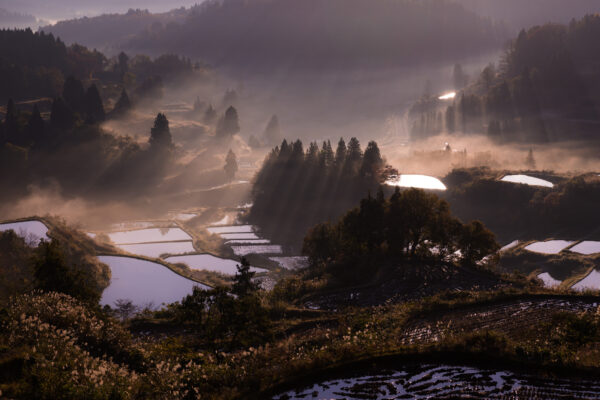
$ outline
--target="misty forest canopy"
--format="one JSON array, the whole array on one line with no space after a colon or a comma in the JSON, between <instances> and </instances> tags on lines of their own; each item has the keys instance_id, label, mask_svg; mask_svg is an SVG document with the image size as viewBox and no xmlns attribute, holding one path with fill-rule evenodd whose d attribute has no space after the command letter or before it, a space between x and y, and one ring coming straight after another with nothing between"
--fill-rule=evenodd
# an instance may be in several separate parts
<instances>
[{"instance_id":1,"label":"misty forest canopy","mask_svg":"<svg viewBox=\"0 0 600 400\"><path fill-rule=\"evenodd\" d=\"M153 54L171 52L205 60L215 65L237 66L249 69L275 66L306 69L380 67L385 68L432 63L477 54L499 48L508 35L503 27L466 10L462 6L446 1L425 0L421 1L403 0L278 0L256 1L231 0L215 1L210 0L190 9L185 21L155 24L148 18L148 27L130 39L125 37L112 44L125 50ZM54 32L69 42L83 39L86 45L102 43L102 35L111 30L117 20L123 18L123 24L127 23L126 17L100 17L105 19L79 20L44 29ZM87 25L95 27L98 37L89 37Z\"/></svg>"},{"instance_id":2,"label":"misty forest canopy","mask_svg":"<svg viewBox=\"0 0 600 400\"><path fill-rule=\"evenodd\" d=\"M450 106L436 97L426 96L413 106L411 113L413 119L412 136L419 138L435 135L444 132L485 133L493 139L500 141L530 141L539 142L575 139L588 139L597 140L597 127L600 122L600 43L600 15L589 15L580 20L574 20L568 25L547 24L522 31L511 43L498 66L491 64L483 70L477 79L461 91Z\"/></svg>"},{"instance_id":3,"label":"misty forest canopy","mask_svg":"<svg viewBox=\"0 0 600 400\"><path fill-rule=\"evenodd\" d=\"M62 95L62 89L68 77L73 77L86 82L93 82L106 91L104 97L117 96L121 90L104 87L112 84L126 89L140 97L144 97L149 94L156 96L164 81L194 76L200 69L200 65L192 65L191 60L172 55L164 55L153 59L140 55L130 58L124 53L110 59L100 52L75 44L68 46L59 38L43 32L36 33L27 30L0 30L0 92L6 99L28 100L44 97L55 98Z\"/></svg>"},{"instance_id":4,"label":"misty forest canopy","mask_svg":"<svg viewBox=\"0 0 600 400\"><path fill-rule=\"evenodd\" d=\"M384 163L376 141L370 141L363 153L359 140L352 138L347 143L341 138L334 148L328 140L320 146L315 142L310 143L306 151L301 140L289 143L285 139L280 146L275 147L267 157L255 178L252 195L253 199L253 206L248 217L251 223L259 225L263 234L299 247L307 229L319 222L338 218L344 210L351 208L370 191L374 194L378 187Z\"/></svg>"}]
</instances>

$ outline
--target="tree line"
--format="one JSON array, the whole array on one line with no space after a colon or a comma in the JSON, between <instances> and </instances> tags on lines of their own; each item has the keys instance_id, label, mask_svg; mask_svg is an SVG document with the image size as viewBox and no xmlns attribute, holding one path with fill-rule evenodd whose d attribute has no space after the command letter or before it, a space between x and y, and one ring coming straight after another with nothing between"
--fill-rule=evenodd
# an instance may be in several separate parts
<instances>
[{"instance_id":1,"label":"tree line","mask_svg":"<svg viewBox=\"0 0 600 400\"><path fill-rule=\"evenodd\" d=\"M316 223L339 217L343 211L351 207L370 190L376 191L384 161L376 142L371 140L363 152L358 138L351 138L347 144L342 137L334 150L330 141L324 141L320 147L316 142L311 142L306 150L300 140L289 143L284 139L280 146L276 146L267 157L255 178L252 192L253 206L248 217L251 222L260 226L264 233L286 243L299 246L307 229Z\"/></svg>"}]
</instances>

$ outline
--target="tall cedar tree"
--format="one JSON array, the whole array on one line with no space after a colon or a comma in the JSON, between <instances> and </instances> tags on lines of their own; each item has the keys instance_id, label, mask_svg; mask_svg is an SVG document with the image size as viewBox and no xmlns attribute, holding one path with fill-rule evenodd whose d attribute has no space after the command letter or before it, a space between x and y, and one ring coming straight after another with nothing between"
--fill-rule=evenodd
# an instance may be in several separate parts
<instances>
[{"instance_id":1,"label":"tall cedar tree","mask_svg":"<svg viewBox=\"0 0 600 400\"><path fill-rule=\"evenodd\" d=\"M234 152L230 149L226 157L226 162L224 168L227 178L230 181L234 179L235 175L238 170L237 158Z\"/></svg>"},{"instance_id":2,"label":"tall cedar tree","mask_svg":"<svg viewBox=\"0 0 600 400\"><path fill-rule=\"evenodd\" d=\"M169 126L169 122L166 116L159 112L154 122L154 126L151 130L151 135L149 141L152 148L166 148L172 146L172 138Z\"/></svg>"},{"instance_id":3,"label":"tall cedar tree","mask_svg":"<svg viewBox=\"0 0 600 400\"><path fill-rule=\"evenodd\" d=\"M92 124L101 122L105 120L105 113L101 97L96 85L92 84L88 89L85 96L85 104L86 122Z\"/></svg>"},{"instance_id":4,"label":"tall cedar tree","mask_svg":"<svg viewBox=\"0 0 600 400\"><path fill-rule=\"evenodd\" d=\"M237 111L232 105L226 111L217 128L217 137L223 138L227 138L232 136L240 131L239 119Z\"/></svg>"}]
</instances>

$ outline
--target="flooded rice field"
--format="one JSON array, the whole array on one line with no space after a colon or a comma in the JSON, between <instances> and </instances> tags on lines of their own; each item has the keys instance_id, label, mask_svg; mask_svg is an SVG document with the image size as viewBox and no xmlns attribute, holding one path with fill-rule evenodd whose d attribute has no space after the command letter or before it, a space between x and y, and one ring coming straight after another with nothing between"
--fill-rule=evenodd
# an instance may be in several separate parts
<instances>
[{"instance_id":1,"label":"flooded rice field","mask_svg":"<svg viewBox=\"0 0 600 400\"><path fill-rule=\"evenodd\" d=\"M400 177L388 180L385 183L390 186L394 186L410 188L415 188L436 190L440 190L444 191L448 188L438 179L434 177L430 176L422 175L407 175L403 174Z\"/></svg>"},{"instance_id":2,"label":"flooded rice field","mask_svg":"<svg viewBox=\"0 0 600 400\"><path fill-rule=\"evenodd\" d=\"M600 241L584 241L569 249L569 251L585 255L589 255L593 254L600 253Z\"/></svg>"},{"instance_id":3,"label":"flooded rice field","mask_svg":"<svg viewBox=\"0 0 600 400\"><path fill-rule=\"evenodd\" d=\"M239 233L254 233L253 225L230 225L228 226L212 226L207 228L207 231L212 234L216 234Z\"/></svg>"},{"instance_id":4,"label":"flooded rice field","mask_svg":"<svg viewBox=\"0 0 600 400\"><path fill-rule=\"evenodd\" d=\"M547 241L541 242L536 242L525 247L525 250L538 253L547 254L557 254L570 246L575 242L571 241L561 240L551 240Z\"/></svg>"},{"instance_id":5,"label":"flooded rice field","mask_svg":"<svg viewBox=\"0 0 600 400\"><path fill-rule=\"evenodd\" d=\"M187 265L190 269L197 270L205 270L233 276L237 273L237 266L241 263L238 261L217 257L210 254L193 254L195 255L175 256L167 258L164 260L172 264L182 263ZM250 267L251 272L261 273L268 272L268 270L262 268Z\"/></svg>"},{"instance_id":6,"label":"flooded rice field","mask_svg":"<svg viewBox=\"0 0 600 400\"><path fill-rule=\"evenodd\" d=\"M117 232L109 233L108 235L111 241L116 244L128 244L143 243L160 242L183 241L191 241L192 237L180 228L147 228L145 229Z\"/></svg>"},{"instance_id":7,"label":"flooded rice field","mask_svg":"<svg viewBox=\"0 0 600 400\"><path fill-rule=\"evenodd\" d=\"M527 184L525 185L553 188L554 184L548 181L526 175L507 175L502 178L501 181L522 184Z\"/></svg>"},{"instance_id":8,"label":"flooded rice field","mask_svg":"<svg viewBox=\"0 0 600 400\"><path fill-rule=\"evenodd\" d=\"M596 290L600 290L600 273L596 270L592 270L585 278L575 284L571 288L577 291Z\"/></svg>"},{"instance_id":9,"label":"flooded rice field","mask_svg":"<svg viewBox=\"0 0 600 400\"><path fill-rule=\"evenodd\" d=\"M542 280L544 287L549 288L553 288L557 287L561 285L562 281L554 279L549 273L545 272L538 275L537 276L538 279Z\"/></svg>"},{"instance_id":10,"label":"flooded rice field","mask_svg":"<svg viewBox=\"0 0 600 400\"><path fill-rule=\"evenodd\" d=\"M377 370L371 373L350 375L344 378L327 380L302 389L292 391L273 397L277 400L306 399L430 399L436 398L451 399L465 398L478 399L600 399L600 382L589 380L543 378L528 374L511 372L498 369L479 368L464 366L434 365L409 365L397 369Z\"/></svg>"},{"instance_id":11,"label":"flooded rice field","mask_svg":"<svg viewBox=\"0 0 600 400\"><path fill-rule=\"evenodd\" d=\"M160 308L163 303L167 304L178 301L192 292L194 285L208 290L208 287L179 275L162 264L130 257L116 256L99 256L98 259L109 266L111 270L111 281L108 287L103 292L100 304L114 307L117 300L123 299L130 300L138 307Z\"/></svg>"},{"instance_id":12,"label":"flooded rice field","mask_svg":"<svg viewBox=\"0 0 600 400\"><path fill-rule=\"evenodd\" d=\"M254 246L250 245L240 245L238 246L231 246L232 249L235 255L240 256L245 256L251 254L282 254L283 252L281 245L258 245Z\"/></svg>"},{"instance_id":13,"label":"flooded rice field","mask_svg":"<svg viewBox=\"0 0 600 400\"><path fill-rule=\"evenodd\" d=\"M192 253L196 251L191 241L185 241L181 242L164 242L117 245L118 248L129 253L152 258L159 258L162 254L174 255Z\"/></svg>"}]
</instances>

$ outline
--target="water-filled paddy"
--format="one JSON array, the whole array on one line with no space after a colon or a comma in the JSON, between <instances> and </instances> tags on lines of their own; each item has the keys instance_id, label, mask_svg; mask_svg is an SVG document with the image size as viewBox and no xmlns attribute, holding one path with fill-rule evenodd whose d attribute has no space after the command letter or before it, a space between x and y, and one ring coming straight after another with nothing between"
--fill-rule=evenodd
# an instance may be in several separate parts
<instances>
[{"instance_id":1,"label":"water-filled paddy","mask_svg":"<svg viewBox=\"0 0 600 400\"><path fill-rule=\"evenodd\" d=\"M580 291L591 290L600 290L600 273L596 270L592 270L586 277L571 287L574 290Z\"/></svg>"},{"instance_id":2,"label":"water-filled paddy","mask_svg":"<svg viewBox=\"0 0 600 400\"><path fill-rule=\"evenodd\" d=\"M600 253L600 241L584 241L569 249L569 251L574 252L581 254L588 255L599 253Z\"/></svg>"},{"instance_id":3,"label":"water-filled paddy","mask_svg":"<svg viewBox=\"0 0 600 400\"><path fill-rule=\"evenodd\" d=\"M524 249L533 252L545 254L557 254L574 243L574 242L570 241L560 240L549 240L551 241L537 242L529 245Z\"/></svg>"},{"instance_id":4,"label":"water-filled paddy","mask_svg":"<svg viewBox=\"0 0 600 400\"><path fill-rule=\"evenodd\" d=\"M538 275L537 276L538 279L542 280L543 283L546 288L553 288L559 286L562 282L562 281L554 279L549 273L545 272Z\"/></svg>"},{"instance_id":5,"label":"water-filled paddy","mask_svg":"<svg viewBox=\"0 0 600 400\"><path fill-rule=\"evenodd\" d=\"M192 237L180 228L147 228L149 229L144 229L110 233L108 235L111 241L116 244L150 243L151 242L188 241L192 241Z\"/></svg>"},{"instance_id":6,"label":"water-filled paddy","mask_svg":"<svg viewBox=\"0 0 600 400\"><path fill-rule=\"evenodd\" d=\"M129 299L137 306L144 307L152 302L153 308L160 308L162 303L171 303L179 300L191 293L194 286L198 286L204 289L208 289L208 287L183 277L177 274L161 264L129 257L113 256L99 256L98 259L109 266L111 270L111 283L103 292L100 304L114 306L116 301L120 299Z\"/></svg>"},{"instance_id":7,"label":"water-filled paddy","mask_svg":"<svg viewBox=\"0 0 600 400\"><path fill-rule=\"evenodd\" d=\"M19 236L25 239L29 245L37 245L41 239L49 240L49 237L47 236L48 230L47 226L40 221L36 220L32 220L28 221L16 222L10 223L0 224L0 231L12 230Z\"/></svg>"},{"instance_id":8,"label":"water-filled paddy","mask_svg":"<svg viewBox=\"0 0 600 400\"><path fill-rule=\"evenodd\" d=\"M519 244L519 240L515 240L510 243L502 247L499 251L502 252L506 251L512 248L517 246Z\"/></svg>"},{"instance_id":9,"label":"water-filled paddy","mask_svg":"<svg viewBox=\"0 0 600 400\"><path fill-rule=\"evenodd\" d=\"M270 257L269 259L279 264L282 268L290 270L298 270L306 268L309 264L308 257L295 256L293 257Z\"/></svg>"},{"instance_id":10,"label":"water-filled paddy","mask_svg":"<svg viewBox=\"0 0 600 400\"><path fill-rule=\"evenodd\" d=\"M600 383L593 380L578 380L541 378L525 374L519 374L507 371L457 366L442 366L424 365L422 366L409 366L396 370L377 371L363 375L351 375L344 378L325 381L305 388L288 392L274 397L278 400L289 399L395 399L473 398L484 399L517 398L541 399L574 398L600 399Z\"/></svg>"},{"instance_id":11,"label":"water-filled paddy","mask_svg":"<svg viewBox=\"0 0 600 400\"><path fill-rule=\"evenodd\" d=\"M143 256L156 258L163 254L168 254L173 255L191 253L196 252L191 241L187 241L185 242L170 242L148 243L137 244L117 245L117 247L127 252L138 255Z\"/></svg>"},{"instance_id":12,"label":"water-filled paddy","mask_svg":"<svg viewBox=\"0 0 600 400\"><path fill-rule=\"evenodd\" d=\"M253 233L253 225L231 225L229 226L225 226L211 227L207 228L207 231L213 234L217 234L238 233Z\"/></svg>"},{"instance_id":13,"label":"water-filled paddy","mask_svg":"<svg viewBox=\"0 0 600 400\"><path fill-rule=\"evenodd\" d=\"M229 245L234 244L251 244L255 245L264 244L271 244L270 240L266 239L236 239L232 240L229 240L224 243Z\"/></svg>"},{"instance_id":14,"label":"water-filled paddy","mask_svg":"<svg viewBox=\"0 0 600 400\"><path fill-rule=\"evenodd\" d=\"M281 254L283 251L281 245L258 245L254 246L250 245L241 245L239 246L233 246L231 247L235 255L240 256L244 256L250 254Z\"/></svg>"},{"instance_id":15,"label":"water-filled paddy","mask_svg":"<svg viewBox=\"0 0 600 400\"><path fill-rule=\"evenodd\" d=\"M513 183L526 184L532 186L539 186L552 188L554 186L551 182L541 179L525 175L507 175L500 180Z\"/></svg>"},{"instance_id":16,"label":"water-filled paddy","mask_svg":"<svg viewBox=\"0 0 600 400\"><path fill-rule=\"evenodd\" d=\"M183 263L187 265L190 269L197 270L204 270L218 272L227 275L235 275L237 272L237 267L240 263L234 260L220 258L209 254L198 254L194 255L189 255L169 257L165 259L167 261L172 264ZM268 272L266 269L251 267L250 270L257 273Z\"/></svg>"},{"instance_id":17,"label":"water-filled paddy","mask_svg":"<svg viewBox=\"0 0 600 400\"><path fill-rule=\"evenodd\" d=\"M438 179L434 177L423 175L403 175L396 179L391 179L385 182L388 186L394 186L412 188L430 189L435 190L447 190L446 186Z\"/></svg>"},{"instance_id":18,"label":"water-filled paddy","mask_svg":"<svg viewBox=\"0 0 600 400\"><path fill-rule=\"evenodd\" d=\"M220 234L221 238L222 238L226 240L256 240L260 239L256 234L252 233L222 233L224 234Z\"/></svg>"}]
</instances>

